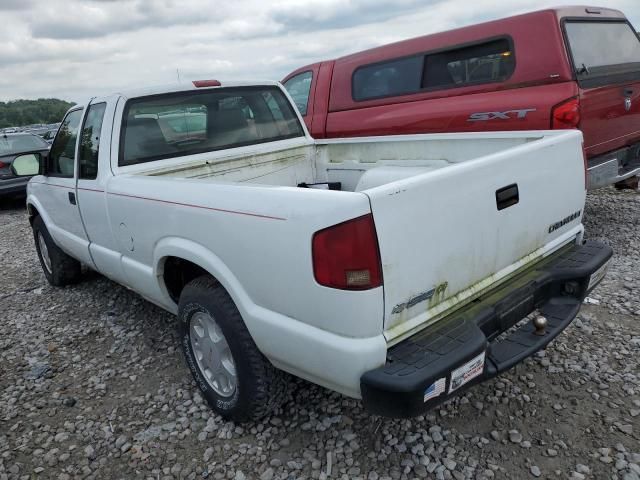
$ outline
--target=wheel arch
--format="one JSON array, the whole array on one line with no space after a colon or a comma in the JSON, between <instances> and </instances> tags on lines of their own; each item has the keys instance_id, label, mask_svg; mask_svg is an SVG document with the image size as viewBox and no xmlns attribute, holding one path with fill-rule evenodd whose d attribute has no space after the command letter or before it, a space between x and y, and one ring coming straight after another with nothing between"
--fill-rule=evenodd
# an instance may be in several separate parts
<instances>
[{"instance_id":1,"label":"wheel arch","mask_svg":"<svg viewBox=\"0 0 640 480\"><path fill-rule=\"evenodd\" d=\"M248 310L254 305L249 296L239 281L224 262L216 255L203 245L180 237L166 237L158 242L154 250L154 259L153 263L154 275L159 283L159 287L168 298L177 305L180 292L188 282L198 276L206 274L210 276L227 291L235 303L250 331Z\"/></svg>"},{"instance_id":2,"label":"wheel arch","mask_svg":"<svg viewBox=\"0 0 640 480\"><path fill-rule=\"evenodd\" d=\"M32 226L34 218L41 215L40 214L38 210L31 202L27 203L27 211L30 224L31 224Z\"/></svg>"},{"instance_id":3,"label":"wheel arch","mask_svg":"<svg viewBox=\"0 0 640 480\"><path fill-rule=\"evenodd\" d=\"M28 216L30 224L33 224L34 219L38 216L40 216L48 229L50 224L50 219L46 211L35 196L29 195L27 198L27 204L26 202Z\"/></svg>"}]
</instances>

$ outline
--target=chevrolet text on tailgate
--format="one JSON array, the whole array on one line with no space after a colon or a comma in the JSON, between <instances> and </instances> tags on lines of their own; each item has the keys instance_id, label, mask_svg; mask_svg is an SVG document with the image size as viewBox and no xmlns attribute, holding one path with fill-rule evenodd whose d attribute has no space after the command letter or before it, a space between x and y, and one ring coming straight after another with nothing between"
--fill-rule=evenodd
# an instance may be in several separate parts
<instances>
[{"instance_id":1,"label":"chevrolet text on tailgate","mask_svg":"<svg viewBox=\"0 0 640 480\"><path fill-rule=\"evenodd\" d=\"M605 8L571 6L534 12L416 38L301 67L288 75L283 82L292 95L314 138L324 138L425 133L579 128L583 133L589 173L589 189L616 183L623 187L640 174L640 38L622 12Z\"/></svg>"},{"instance_id":2,"label":"chevrolet text on tailgate","mask_svg":"<svg viewBox=\"0 0 640 480\"><path fill-rule=\"evenodd\" d=\"M612 251L597 242L583 242L582 212L585 200L582 136L579 131L539 131L395 136L320 141L312 139L286 91L277 82L252 84L205 81L96 98L67 112L49 154L22 155L15 170L30 176L27 203L37 251L46 279L57 287L81 280L82 263L178 316L182 348L196 383L214 410L235 421L259 418L277 406L287 385L282 370L363 401L369 411L390 416L414 416L470 386L501 373L548 344L574 319L586 294L602 279Z\"/></svg>"}]
</instances>

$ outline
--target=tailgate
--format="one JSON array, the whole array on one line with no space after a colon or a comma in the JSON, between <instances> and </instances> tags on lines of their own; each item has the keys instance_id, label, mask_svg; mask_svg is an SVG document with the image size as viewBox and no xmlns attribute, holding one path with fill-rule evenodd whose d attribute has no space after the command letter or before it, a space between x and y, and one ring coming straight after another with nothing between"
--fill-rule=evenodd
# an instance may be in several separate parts
<instances>
[{"instance_id":1,"label":"tailgate","mask_svg":"<svg viewBox=\"0 0 640 480\"><path fill-rule=\"evenodd\" d=\"M409 333L434 321L479 296L482 291L495 286L514 272L548 254L575 238L582 231L581 218L585 200L584 167L581 132L577 131L559 132L521 132L494 134L497 142L515 136L532 138L529 142L488 155L364 191L369 196L379 241L383 271L385 307L384 329L388 341L398 341ZM474 134L483 139L491 138L492 134ZM451 140L452 148L461 147Z\"/></svg>"}]
</instances>

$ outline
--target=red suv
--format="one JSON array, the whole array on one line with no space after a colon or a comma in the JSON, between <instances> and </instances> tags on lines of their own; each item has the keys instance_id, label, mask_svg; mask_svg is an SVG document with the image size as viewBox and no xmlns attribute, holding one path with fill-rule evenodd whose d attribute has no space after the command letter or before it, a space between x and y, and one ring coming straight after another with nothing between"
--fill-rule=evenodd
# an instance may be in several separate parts
<instances>
[{"instance_id":1,"label":"red suv","mask_svg":"<svg viewBox=\"0 0 640 480\"><path fill-rule=\"evenodd\" d=\"M640 39L622 12L604 8L568 7L540 11L416 38L305 66L289 74L283 81L305 119L311 134L317 138L421 133L578 128L583 132L589 172L589 189L636 178L640 173Z\"/></svg>"}]
</instances>

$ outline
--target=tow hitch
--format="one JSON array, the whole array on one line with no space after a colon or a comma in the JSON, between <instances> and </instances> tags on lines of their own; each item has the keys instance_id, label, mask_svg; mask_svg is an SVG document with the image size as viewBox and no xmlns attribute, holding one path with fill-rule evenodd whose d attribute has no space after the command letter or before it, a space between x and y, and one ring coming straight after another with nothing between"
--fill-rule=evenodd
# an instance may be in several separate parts
<instances>
[{"instance_id":1,"label":"tow hitch","mask_svg":"<svg viewBox=\"0 0 640 480\"><path fill-rule=\"evenodd\" d=\"M547 318L541 315L536 317L532 320L532 322L535 328L535 335L542 336L546 335L546 327L548 322Z\"/></svg>"}]
</instances>

